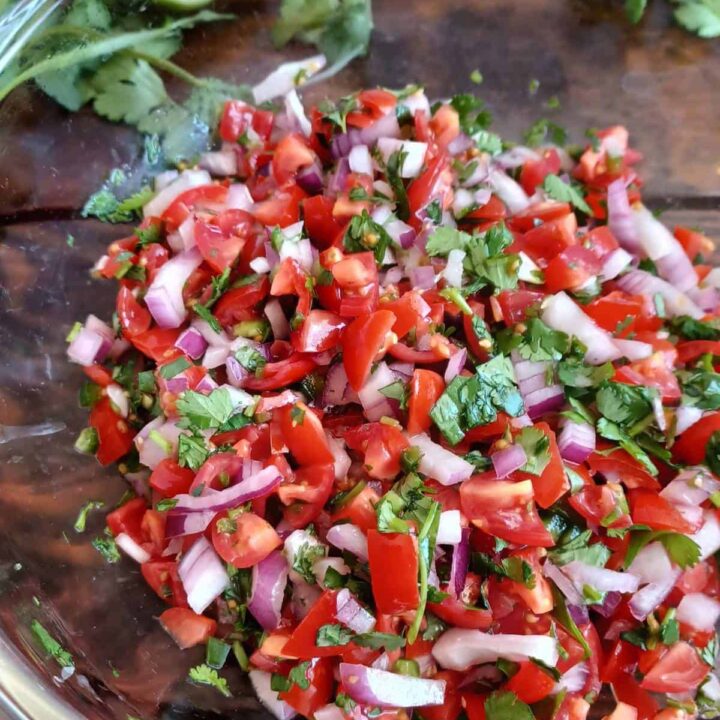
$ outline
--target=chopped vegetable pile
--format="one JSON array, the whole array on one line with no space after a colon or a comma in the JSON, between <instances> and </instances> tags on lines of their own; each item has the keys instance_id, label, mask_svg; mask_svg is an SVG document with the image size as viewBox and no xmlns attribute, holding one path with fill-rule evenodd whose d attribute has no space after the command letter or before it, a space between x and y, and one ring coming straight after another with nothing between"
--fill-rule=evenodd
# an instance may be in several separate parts
<instances>
[{"instance_id":1,"label":"chopped vegetable pile","mask_svg":"<svg viewBox=\"0 0 720 720\"><path fill-rule=\"evenodd\" d=\"M561 128L541 120L528 135L529 146L507 144L491 131L483 104L468 94L431 105L419 87L394 92L374 88L306 112L293 90L274 111L230 100L221 117L222 149L204 155L197 166L160 175L134 234L112 243L93 273L120 283L111 324L91 315L70 332L68 354L88 376L80 395L91 417L76 446L105 465L117 463L135 495L107 516L107 531L93 543L110 563L128 555L167 607L159 621L181 648L206 644L206 663L192 668L187 679L233 695L222 668L235 661L247 672L260 700L278 720L298 715L319 720L420 717L426 720L579 720L608 685L618 701L610 719L715 717L720 707L720 686L714 670L720 582L714 555L720 547L720 374L719 270L707 265L714 243L696 230L666 227L642 204L638 160L622 126L594 132L587 147L564 148ZM83 506L77 532L101 502Z\"/></svg>"}]
</instances>

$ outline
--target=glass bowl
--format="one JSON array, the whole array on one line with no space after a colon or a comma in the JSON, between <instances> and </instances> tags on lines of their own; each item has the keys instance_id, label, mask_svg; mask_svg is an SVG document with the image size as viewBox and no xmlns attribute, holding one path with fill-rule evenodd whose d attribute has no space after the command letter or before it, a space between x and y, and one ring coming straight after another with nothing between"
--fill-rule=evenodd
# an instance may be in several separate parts
<instances>
[{"instance_id":1,"label":"glass bowl","mask_svg":"<svg viewBox=\"0 0 720 720\"><path fill-rule=\"evenodd\" d=\"M68 115L32 87L22 87L0 106L0 565L0 714L15 720L237 718L267 718L240 671L226 671L234 697L228 701L214 691L185 683L188 669L203 660L203 649L180 652L156 621L164 606L146 587L135 564L126 559L108 566L88 542L103 529L102 513L92 513L85 534L72 530L79 508L89 499L103 500L110 508L125 491L117 473L73 452L73 441L87 419L75 400L82 372L65 360L65 337L73 322L91 311L107 318L113 309L114 284L90 280L88 271L107 243L123 235L123 229L80 218L79 209L113 166L135 162L141 153L139 139L130 129L101 121L88 110ZM357 61L336 78L306 91L306 101L338 96L364 86L425 83L430 98L474 90L485 98L502 135L516 140L535 119L545 116L568 127L571 139L582 143L585 128L621 123L629 127L634 145L647 156L641 167L648 204L669 209L665 219L704 227L709 234L720 235L718 212L720 139L713 110L720 107L720 43L699 40L673 27L666 4L654 3L640 27L627 25L619 3L525 0L511 4L501 0L374 0L376 28L369 57ZM259 80L281 61L308 56L312 50L295 46L281 53L272 48L268 31L278 3L254 1L230 5L238 20L191 31L177 61L199 75L213 75L238 82ZM39 620L75 658L77 673L65 682L58 675L59 668L36 643L29 628L33 619ZM468 78L476 67L483 73L484 83L478 89ZM536 92L529 91L532 80L540 81Z\"/></svg>"}]
</instances>

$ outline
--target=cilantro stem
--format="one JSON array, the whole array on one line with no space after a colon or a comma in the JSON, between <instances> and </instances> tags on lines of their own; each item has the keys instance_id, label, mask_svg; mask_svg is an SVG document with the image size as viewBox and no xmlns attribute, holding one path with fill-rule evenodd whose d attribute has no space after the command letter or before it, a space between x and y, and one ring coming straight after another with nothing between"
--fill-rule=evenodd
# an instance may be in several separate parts
<instances>
[{"instance_id":1,"label":"cilantro stem","mask_svg":"<svg viewBox=\"0 0 720 720\"><path fill-rule=\"evenodd\" d=\"M174 76L195 87L202 88L208 87L211 84L206 80L199 78L181 67L174 62L135 50L128 50L124 53L138 60L143 60L155 67Z\"/></svg>"},{"instance_id":2,"label":"cilantro stem","mask_svg":"<svg viewBox=\"0 0 720 720\"><path fill-rule=\"evenodd\" d=\"M420 550L419 555L419 573L420 587L419 591L420 597L420 602L415 617L411 626L408 631L407 642L411 644L416 641L425 612L427 602L428 580L428 569L424 555Z\"/></svg>"}]
</instances>

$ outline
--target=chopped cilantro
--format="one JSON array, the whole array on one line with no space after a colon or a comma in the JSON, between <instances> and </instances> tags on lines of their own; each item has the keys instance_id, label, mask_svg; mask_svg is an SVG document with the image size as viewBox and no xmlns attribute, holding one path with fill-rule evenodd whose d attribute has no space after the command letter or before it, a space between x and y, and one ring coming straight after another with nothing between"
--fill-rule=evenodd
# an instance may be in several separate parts
<instances>
[{"instance_id":1,"label":"chopped cilantro","mask_svg":"<svg viewBox=\"0 0 720 720\"><path fill-rule=\"evenodd\" d=\"M158 370L160 376L166 379L170 379L176 376L191 366L191 363L184 357L180 357L175 360L165 365L160 366Z\"/></svg>"},{"instance_id":2,"label":"chopped cilantro","mask_svg":"<svg viewBox=\"0 0 720 720\"><path fill-rule=\"evenodd\" d=\"M530 318L526 323L527 329L523 335L522 343L518 347L518 352L523 359L535 362L547 360L560 360L570 349L571 344L570 337L564 333L551 328L538 318Z\"/></svg>"},{"instance_id":3,"label":"chopped cilantro","mask_svg":"<svg viewBox=\"0 0 720 720\"><path fill-rule=\"evenodd\" d=\"M508 691L497 691L487 697L484 705L486 720L534 720L535 716L529 706L520 700L515 693Z\"/></svg>"},{"instance_id":4,"label":"chopped cilantro","mask_svg":"<svg viewBox=\"0 0 720 720\"><path fill-rule=\"evenodd\" d=\"M183 467L187 467L195 471L199 470L207 458L209 453L206 446L204 438L198 434L189 435L182 433L178 439L178 463Z\"/></svg>"},{"instance_id":5,"label":"chopped cilantro","mask_svg":"<svg viewBox=\"0 0 720 720\"><path fill-rule=\"evenodd\" d=\"M267 362L264 356L256 349L252 345L247 345L239 348L235 353L235 357L242 367L251 372L257 375L261 373Z\"/></svg>"},{"instance_id":6,"label":"chopped cilantro","mask_svg":"<svg viewBox=\"0 0 720 720\"><path fill-rule=\"evenodd\" d=\"M434 224L439 225L442 221L442 209L439 200L434 200L425 207L425 212L427 216Z\"/></svg>"},{"instance_id":7,"label":"chopped cilantro","mask_svg":"<svg viewBox=\"0 0 720 720\"><path fill-rule=\"evenodd\" d=\"M316 581L313 570L313 565L315 561L325 556L324 546L312 544L305 542L298 549L294 557L292 569L302 577L308 584L314 584Z\"/></svg>"},{"instance_id":8,"label":"chopped cilantro","mask_svg":"<svg viewBox=\"0 0 720 720\"><path fill-rule=\"evenodd\" d=\"M74 668L74 661L72 655L64 649L58 642L43 626L38 620L32 620L31 625L31 630L40 644L48 655L54 658L59 665L64 668Z\"/></svg>"},{"instance_id":9,"label":"chopped cilantro","mask_svg":"<svg viewBox=\"0 0 720 720\"><path fill-rule=\"evenodd\" d=\"M227 679L220 677L216 669L210 667L206 664L202 664L190 669L188 676L190 681L197 684L207 685L216 689L225 697L233 697L228 687Z\"/></svg>"},{"instance_id":10,"label":"chopped cilantro","mask_svg":"<svg viewBox=\"0 0 720 720\"><path fill-rule=\"evenodd\" d=\"M185 391L176 403L178 412L189 424L201 429L218 428L233 415L234 410L230 395L226 388L217 388L207 395L192 391Z\"/></svg>"},{"instance_id":11,"label":"chopped cilantro","mask_svg":"<svg viewBox=\"0 0 720 720\"><path fill-rule=\"evenodd\" d=\"M543 182L542 188L549 197L561 202L568 202L582 212L588 215L592 215L591 209L578 189L574 186L563 181L556 175L548 174Z\"/></svg>"},{"instance_id":12,"label":"chopped cilantro","mask_svg":"<svg viewBox=\"0 0 720 720\"><path fill-rule=\"evenodd\" d=\"M102 509L105 504L101 501L96 501L90 500L82 507L74 524L74 529L76 532L81 533L85 531L88 514L93 510Z\"/></svg>"},{"instance_id":13,"label":"chopped cilantro","mask_svg":"<svg viewBox=\"0 0 720 720\"><path fill-rule=\"evenodd\" d=\"M103 557L108 563L113 564L119 562L120 556L115 540L111 532L106 528L103 536L99 536L94 539L91 544Z\"/></svg>"},{"instance_id":14,"label":"chopped cilantro","mask_svg":"<svg viewBox=\"0 0 720 720\"><path fill-rule=\"evenodd\" d=\"M541 430L535 427L523 427L515 438L515 442L522 446L527 459L521 470L536 475L542 475L545 469L551 461L550 444L549 437Z\"/></svg>"},{"instance_id":15,"label":"chopped cilantro","mask_svg":"<svg viewBox=\"0 0 720 720\"><path fill-rule=\"evenodd\" d=\"M316 636L316 645L319 647L326 647L346 645L353 639L353 632L338 624L324 624L318 630Z\"/></svg>"},{"instance_id":16,"label":"chopped cilantro","mask_svg":"<svg viewBox=\"0 0 720 720\"><path fill-rule=\"evenodd\" d=\"M720 321L714 320L707 322L694 319L688 316L677 316L669 320L670 329L676 334L688 340L720 340Z\"/></svg>"},{"instance_id":17,"label":"chopped cilantro","mask_svg":"<svg viewBox=\"0 0 720 720\"><path fill-rule=\"evenodd\" d=\"M350 252L358 252L373 251L377 263L381 263L384 259L387 248L392 245L392 240L384 228L373 220L365 210L360 214L353 217L345 233L343 243L346 250Z\"/></svg>"},{"instance_id":18,"label":"chopped cilantro","mask_svg":"<svg viewBox=\"0 0 720 720\"><path fill-rule=\"evenodd\" d=\"M599 387L596 397L598 411L608 420L624 428L631 426L653 413L653 398L657 395L657 391L652 388L607 381Z\"/></svg>"},{"instance_id":19,"label":"chopped cilantro","mask_svg":"<svg viewBox=\"0 0 720 720\"><path fill-rule=\"evenodd\" d=\"M567 143L567 131L559 125L547 119L538 119L528 130L525 134L524 139L526 144L531 147L538 147L544 143L549 139L554 145L563 146Z\"/></svg>"}]
</instances>

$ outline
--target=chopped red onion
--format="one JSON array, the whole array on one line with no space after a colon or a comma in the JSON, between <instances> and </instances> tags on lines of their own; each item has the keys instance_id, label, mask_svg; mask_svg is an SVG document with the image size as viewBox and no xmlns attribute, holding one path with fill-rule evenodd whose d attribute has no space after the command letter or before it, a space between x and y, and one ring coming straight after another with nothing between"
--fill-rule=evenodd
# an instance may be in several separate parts
<instances>
[{"instance_id":1,"label":"chopped red onion","mask_svg":"<svg viewBox=\"0 0 720 720\"><path fill-rule=\"evenodd\" d=\"M328 444L334 459L334 468L336 480L340 481L346 478L352 463L351 459L345 448L345 443L340 439L334 437L326 433Z\"/></svg>"},{"instance_id":2,"label":"chopped red onion","mask_svg":"<svg viewBox=\"0 0 720 720\"><path fill-rule=\"evenodd\" d=\"M212 494L197 496L186 494L177 495L174 510L195 512L212 510L216 512L237 506L256 498L269 494L282 481L282 476L275 466L270 465L257 473L225 489Z\"/></svg>"},{"instance_id":3,"label":"chopped red onion","mask_svg":"<svg viewBox=\"0 0 720 720\"><path fill-rule=\"evenodd\" d=\"M671 591L680 574L680 570L675 569L660 581L655 583L650 583L635 593L629 603L629 609L631 613L637 620L642 621L662 603Z\"/></svg>"},{"instance_id":4,"label":"chopped red onion","mask_svg":"<svg viewBox=\"0 0 720 720\"><path fill-rule=\"evenodd\" d=\"M583 463L591 453L594 452L596 445L596 436L594 427L587 423L578 423L570 420L566 420L557 439L558 448L562 457L566 460L575 463Z\"/></svg>"},{"instance_id":5,"label":"chopped red onion","mask_svg":"<svg viewBox=\"0 0 720 720\"><path fill-rule=\"evenodd\" d=\"M521 212L529 207L530 203L529 199L527 195L519 184L502 171L494 169L490 171L488 179L490 185L494 192L502 201L507 207L511 215Z\"/></svg>"},{"instance_id":6,"label":"chopped red onion","mask_svg":"<svg viewBox=\"0 0 720 720\"><path fill-rule=\"evenodd\" d=\"M374 371L367 380L364 385L358 392L359 397L367 418L371 421L377 421L385 415L392 415L392 412L388 413L387 410L389 406L387 397L382 394L380 390L396 381L396 377L390 370L385 362L380 362Z\"/></svg>"},{"instance_id":7,"label":"chopped red onion","mask_svg":"<svg viewBox=\"0 0 720 720\"><path fill-rule=\"evenodd\" d=\"M200 615L229 585L229 578L223 564L206 538L202 535L193 545L178 565L178 574L183 584L187 597L188 604L193 611Z\"/></svg>"},{"instance_id":8,"label":"chopped red onion","mask_svg":"<svg viewBox=\"0 0 720 720\"><path fill-rule=\"evenodd\" d=\"M683 433L701 419L704 414L703 410L694 406L685 405L681 404L677 409L676 414L676 434L679 435Z\"/></svg>"},{"instance_id":9,"label":"chopped red onion","mask_svg":"<svg viewBox=\"0 0 720 720\"><path fill-rule=\"evenodd\" d=\"M526 464L527 458L524 448L518 444L513 444L503 449L495 452L490 456L497 478L505 478Z\"/></svg>"},{"instance_id":10,"label":"chopped red onion","mask_svg":"<svg viewBox=\"0 0 720 720\"><path fill-rule=\"evenodd\" d=\"M307 117L303 106L299 98L295 89L293 88L285 95L284 100L285 110L288 117L292 124L293 128L303 133L306 137L310 137L312 130L312 125Z\"/></svg>"},{"instance_id":11,"label":"chopped red onion","mask_svg":"<svg viewBox=\"0 0 720 720\"><path fill-rule=\"evenodd\" d=\"M588 678L589 672L588 664L584 661L573 666L563 674L555 685L552 694L556 695L561 692L574 693L579 693L584 688Z\"/></svg>"},{"instance_id":12,"label":"chopped red onion","mask_svg":"<svg viewBox=\"0 0 720 720\"><path fill-rule=\"evenodd\" d=\"M287 561L281 551L274 551L253 567L251 596L248 605L248 609L264 630L269 631L275 630L280 623L283 600L288 577Z\"/></svg>"},{"instance_id":13,"label":"chopped red onion","mask_svg":"<svg viewBox=\"0 0 720 720\"><path fill-rule=\"evenodd\" d=\"M204 320L198 317L191 320L191 327L196 329L200 333L210 346L221 347L227 348L232 341L224 331L217 332Z\"/></svg>"},{"instance_id":14,"label":"chopped red onion","mask_svg":"<svg viewBox=\"0 0 720 720\"><path fill-rule=\"evenodd\" d=\"M160 416L143 428L133 440L138 450L140 462L153 470L162 460L174 457L177 450L178 440L181 430L172 422L166 421L164 417Z\"/></svg>"},{"instance_id":15,"label":"chopped red onion","mask_svg":"<svg viewBox=\"0 0 720 720\"><path fill-rule=\"evenodd\" d=\"M400 376L400 380L401 379L405 381L409 380L412 376L415 369L414 365L410 363L394 362L388 366L396 376Z\"/></svg>"},{"instance_id":16,"label":"chopped red onion","mask_svg":"<svg viewBox=\"0 0 720 720\"><path fill-rule=\"evenodd\" d=\"M143 209L143 215L145 218L152 217L160 217L175 199L179 195L192 188L211 184L212 180L209 174L206 170L184 170L177 179L173 181L157 193L153 199L146 203Z\"/></svg>"},{"instance_id":17,"label":"chopped red onion","mask_svg":"<svg viewBox=\"0 0 720 720\"><path fill-rule=\"evenodd\" d=\"M462 517L459 510L449 510L441 512L437 534L436 543L443 545L455 545L461 542L462 538Z\"/></svg>"},{"instance_id":18,"label":"chopped red onion","mask_svg":"<svg viewBox=\"0 0 720 720\"><path fill-rule=\"evenodd\" d=\"M664 298L666 310L670 316L688 315L695 319L701 319L704 313L688 296L669 283L662 279L642 270L633 270L617 279L618 285L627 292L652 297L657 293Z\"/></svg>"},{"instance_id":19,"label":"chopped red onion","mask_svg":"<svg viewBox=\"0 0 720 720\"><path fill-rule=\"evenodd\" d=\"M552 385L531 392L524 398L525 404L529 417L534 420L550 412L560 409L563 405L565 400L564 389L561 385Z\"/></svg>"},{"instance_id":20,"label":"chopped red onion","mask_svg":"<svg viewBox=\"0 0 720 720\"><path fill-rule=\"evenodd\" d=\"M541 156L537 151L525 146L516 146L493 158L494 164L504 169L512 169L520 167L527 162L536 162L541 160Z\"/></svg>"},{"instance_id":21,"label":"chopped red onion","mask_svg":"<svg viewBox=\"0 0 720 720\"><path fill-rule=\"evenodd\" d=\"M159 326L163 328L172 328L179 327L185 319L187 314L182 294L183 286L190 275L202 262L203 258L197 248L192 248L166 262L158 271L145 297L145 302L151 314Z\"/></svg>"},{"instance_id":22,"label":"chopped red onion","mask_svg":"<svg viewBox=\"0 0 720 720\"><path fill-rule=\"evenodd\" d=\"M199 331L195 327L191 327L183 331L175 343L175 346L181 350L188 356L193 359L197 359L202 356L208 346L208 343Z\"/></svg>"},{"instance_id":23,"label":"chopped red onion","mask_svg":"<svg viewBox=\"0 0 720 720\"><path fill-rule=\"evenodd\" d=\"M584 605L585 601L583 597L570 580L563 572L548 559L546 559L543 568L544 573L557 587L565 597L570 605L577 606Z\"/></svg>"},{"instance_id":24,"label":"chopped red onion","mask_svg":"<svg viewBox=\"0 0 720 720\"><path fill-rule=\"evenodd\" d=\"M432 650L433 656L440 666L446 669L464 671L472 666L495 661L500 658L517 662L533 658L540 660L550 666L555 667L558 660L557 641L548 635L519 635L507 634L495 635L476 630L454 628L445 632L438 640Z\"/></svg>"},{"instance_id":25,"label":"chopped red onion","mask_svg":"<svg viewBox=\"0 0 720 720\"><path fill-rule=\"evenodd\" d=\"M720 615L720 602L702 593L690 593L684 596L677 607L677 620L701 632L713 631Z\"/></svg>"},{"instance_id":26,"label":"chopped red onion","mask_svg":"<svg viewBox=\"0 0 720 720\"><path fill-rule=\"evenodd\" d=\"M704 513L705 521L701 529L695 534L690 536L693 541L700 547L700 560L705 560L720 549L720 524L714 512L709 510Z\"/></svg>"},{"instance_id":27,"label":"chopped red onion","mask_svg":"<svg viewBox=\"0 0 720 720\"><path fill-rule=\"evenodd\" d=\"M406 249L412 246L416 234L414 229L401 220L395 219L387 223L385 226L386 231L393 241L398 245Z\"/></svg>"},{"instance_id":28,"label":"chopped red onion","mask_svg":"<svg viewBox=\"0 0 720 720\"><path fill-rule=\"evenodd\" d=\"M248 211L253 208L254 202L246 185L242 183L233 183L228 187L228 191L226 205L228 209L238 209Z\"/></svg>"},{"instance_id":29,"label":"chopped red onion","mask_svg":"<svg viewBox=\"0 0 720 720\"><path fill-rule=\"evenodd\" d=\"M348 380L343 363L337 363L330 366L326 378L326 382L323 390L322 403L323 407L326 407L346 404L348 401L346 394L349 387Z\"/></svg>"},{"instance_id":30,"label":"chopped red onion","mask_svg":"<svg viewBox=\"0 0 720 720\"><path fill-rule=\"evenodd\" d=\"M360 131L359 142L371 148L381 137L390 138L400 138L401 132L395 111L391 111L377 120L376 122Z\"/></svg>"},{"instance_id":31,"label":"chopped red onion","mask_svg":"<svg viewBox=\"0 0 720 720\"><path fill-rule=\"evenodd\" d=\"M426 290L435 287L436 280L435 277L435 272L432 266L419 266L414 268L410 272L410 277L413 287L419 290Z\"/></svg>"},{"instance_id":32,"label":"chopped red onion","mask_svg":"<svg viewBox=\"0 0 720 720\"><path fill-rule=\"evenodd\" d=\"M621 245L632 253L637 254L641 248L637 230L629 203L626 185L624 178L620 178L609 184L607 192L608 225L612 233Z\"/></svg>"},{"instance_id":33,"label":"chopped red onion","mask_svg":"<svg viewBox=\"0 0 720 720\"><path fill-rule=\"evenodd\" d=\"M458 155L468 150L473 147L473 140L465 134L461 132L447 145L447 149L450 154L454 156Z\"/></svg>"},{"instance_id":34,"label":"chopped red onion","mask_svg":"<svg viewBox=\"0 0 720 720\"><path fill-rule=\"evenodd\" d=\"M586 605L576 605L568 604L567 607L569 613L576 624L581 627L585 625L589 622L589 613Z\"/></svg>"},{"instance_id":35,"label":"chopped red onion","mask_svg":"<svg viewBox=\"0 0 720 720\"><path fill-rule=\"evenodd\" d=\"M531 419L527 413L514 418L510 418L510 424L513 428L518 429L525 427L530 427L534 424Z\"/></svg>"},{"instance_id":36,"label":"chopped red onion","mask_svg":"<svg viewBox=\"0 0 720 720\"><path fill-rule=\"evenodd\" d=\"M331 527L328 531L326 536L327 542L341 550L348 551L364 562L368 560L368 545L367 540L362 530L350 523L343 523Z\"/></svg>"},{"instance_id":37,"label":"chopped red onion","mask_svg":"<svg viewBox=\"0 0 720 720\"><path fill-rule=\"evenodd\" d=\"M720 293L716 287L706 287L702 288L694 287L687 291L687 296L703 310L708 313L715 312L720 304Z\"/></svg>"},{"instance_id":38,"label":"chopped red onion","mask_svg":"<svg viewBox=\"0 0 720 720\"><path fill-rule=\"evenodd\" d=\"M674 504L699 506L712 494L720 490L720 483L711 476L708 471L701 467L690 467L683 470L660 492L660 496Z\"/></svg>"},{"instance_id":39,"label":"chopped red onion","mask_svg":"<svg viewBox=\"0 0 720 720\"><path fill-rule=\"evenodd\" d=\"M591 565L578 561L573 561L563 566L562 570L574 583L579 592L587 585L601 592L614 591L624 593L633 593L639 588L639 578L628 572L621 572Z\"/></svg>"},{"instance_id":40,"label":"chopped red onion","mask_svg":"<svg viewBox=\"0 0 720 720\"><path fill-rule=\"evenodd\" d=\"M127 393L121 386L116 383L111 383L104 389L115 411L124 418L127 418L129 413L129 401Z\"/></svg>"},{"instance_id":41,"label":"chopped red onion","mask_svg":"<svg viewBox=\"0 0 720 720\"><path fill-rule=\"evenodd\" d=\"M119 548L135 561L140 564L147 562L151 559L150 554L133 539L127 534L123 532L118 534L115 538L115 542Z\"/></svg>"},{"instance_id":42,"label":"chopped red onion","mask_svg":"<svg viewBox=\"0 0 720 720\"><path fill-rule=\"evenodd\" d=\"M261 704L278 720L290 720L297 715L296 711L286 703L278 698L278 693L271 688L271 673L254 669L249 671L248 676L255 692Z\"/></svg>"},{"instance_id":43,"label":"chopped red onion","mask_svg":"<svg viewBox=\"0 0 720 720\"><path fill-rule=\"evenodd\" d=\"M111 346L101 335L96 332L83 327L76 334L67 349L67 355L69 360L84 366L91 365L106 355Z\"/></svg>"},{"instance_id":44,"label":"chopped red onion","mask_svg":"<svg viewBox=\"0 0 720 720\"><path fill-rule=\"evenodd\" d=\"M290 334L290 327L279 300L275 298L267 302L264 309L264 313L270 323L272 330L274 339L279 340L288 338Z\"/></svg>"},{"instance_id":45,"label":"chopped red onion","mask_svg":"<svg viewBox=\"0 0 720 720\"><path fill-rule=\"evenodd\" d=\"M213 520L217 513L213 511L195 512L170 510L167 514L165 530L166 537L171 538L181 538L188 535L192 535L203 532Z\"/></svg>"},{"instance_id":46,"label":"chopped red onion","mask_svg":"<svg viewBox=\"0 0 720 720\"><path fill-rule=\"evenodd\" d=\"M463 528L461 531L461 539L459 543L454 546L451 567L448 589L456 597L460 597L464 588L469 568L470 554L470 546L469 542L471 533L470 528Z\"/></svg>"},{"instance_id":47,"label":"chopped red onion","mask_svg":"<svg viewBox=\"0 0 720 720\"><path fill-rule=\"evenodd\" d=\"M339 668L341 681L346 693L356 702L385 707L421 707L431 705L442 705L444 701L446 684L444 680L434 680L401 675L357 664L341 663Z\"/></svg>"},{"instance_id":48,"label":"chopped red onion","mask_svg":"<svg viewBox=\"0 0 720 720\"><path fill-rule=\"evenodd\" d=\"M342 194L345 190L350 171L347 158L341 157L334 172L329 176L327 188L329 193L336 195Z\"/></svg>"},{"instance_id":49,"label":"chopped red onion","mask_svg":"<svg viewBox=\"0 0 720 720\"><path fill-rule=\"evenodd\" d=\"M242 387L244 381L250 376L250 372L244 367L240 363L233 355L229 355L226 359L225 364L228 382L235 387Z\"/></svg>"},{"instance_id":50,"label":"chopped red onion","mask_svg":"<svg viewBox=\"0 0 720 720\"><path fill-rule=\"evenodd\" d=\"M594 610L604 617L611 617L615 612L617 608L622 601L622 593L613 591L611 591L606 593L602 603L593 605Z\"/></svg>"},{"instance_id":51,"label":"chopped red onion","mask_svg":"<svg viewBox=\"0 0 720 720\"><path fill-rule=\"evenodd\" d=\"M365 174L372 177L374 175L373 162L367 145L355 145L350 151L348 155L348 159L350 170L354 173Z\"/></svg>"},{"instance_id":52,"label":"chopped red onion","mask_svg":"<svg viewBox=\"0 0 720 720\"><path fill-rule=\"evenodd\" d=\"M620 352L614 343L611 335L600 327L578 307L576 303L564 292L559 292L545 300L541 319L552 328L578 338L587 347L585 359L589 364L598 365L620 357Z\"/></svg>"},{"instance_id":53,"label":"chopped red onion","mask_svg":"<svg viewBox=\"0 0 720 720\"><path fill-rule=\"evenodd\" d=\"M427 434L421 433L409 438L409 442L418 448L422 454L419 463L419 471L429 477L433 478L442 485L454 485L470 477L474 471L474 466L459 456L431 440Z\"/></svg>"},{"instance_id":54,"label":"chopped red onion","mask_svg":"<svg viewBox=\"0 0 720 720\"><path fill-rule=\"evenodd\" d=\"M202 366L209 370L222 366L228 358L230 351L228 346L216 346L210 345L205 352L202 362Z\"/></svg>"},{"instance_id":55,"label":"chopped red onion","mask_svg":"<svg viewBox=\"0 0 720 720\"><path fill-rule=\"evenodd\" d=\"M321 193L324 187L323 172L319 163L315 163L304 168L297 173L296 181L299 186L309 194L314 195Z\"/></svg>"},{"instance_id":56,"label":"chopped red onion","mask_svg":"<svg viewBox=\"0 0 720 720\"><path fill-rule=\"evenodd\" d=\"M463 269L463 264L466 254L464 250L458 249L454 249L449 252L447 263L441 274L445 278L446 284L452 287L462 287Z\"/></svg>"},{"instance_id":57,"label":"chopped red onion","mask_svg":"<svg viewBox=\"0 0 720 720\"><path fill-rule=\"evenodd\" d=\"M375 626L375 618L355 597L347 588L343 588L337 593L336 600L336 611L335 616L339 623L340 623L356 633L366 633L372 631Z\"/></svg>"},{"instance_id":58,"label":"chopped red onion","mask_svg":"<svg viewBox=\"0 0 720 720\"><path fill-rule=\"evenodd\" d=\"M342 710L333 702L322 707L315 711L314 716L314 720L345 720L345 716Z\"/></svg>"},{"instance_id":59,"label":"chopped red onion","mask_svg":"<svg viewBox=\"0 0 720 720\"><path fill-rule=\"evenodd\" d=\"M285 390L276 395L261 397L256 408L256 413L265 413L284 406L297 403L296 402L302 399L301 395L291 390Z\"/></svg>"}]
</instances>

